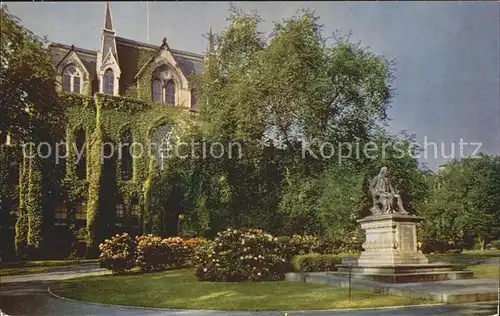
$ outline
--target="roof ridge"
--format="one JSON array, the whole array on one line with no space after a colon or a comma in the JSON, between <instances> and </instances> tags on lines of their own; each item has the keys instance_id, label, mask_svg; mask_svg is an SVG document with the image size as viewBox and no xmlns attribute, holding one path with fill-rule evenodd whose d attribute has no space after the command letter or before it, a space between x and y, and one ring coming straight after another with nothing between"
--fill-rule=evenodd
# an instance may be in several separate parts
<instances>
[{"instance_id":1,"label":"roof ridge","mask_svg":"<svg viewBox=\"0 0 500 316\"><path fill-rule=\"evenodd\" d=\"M72 48L73 47L75 51L78 51L82 53L93 54L97 54L97 51L86 49L74 46L75 45L69 45L61 43L55 42L51 42L49 45L49 47L53 46L57 46L65 48L71 50Z\"/></svg>"},{"instance_id":2,"label":"roof ridge","mask_svg":"<svg viewBox=\"0 0 500 316\"><path fill-rule=\"evenodd\" d=\"M134 44L138 46L141 46L157 50L158 49L160 48L160 45L155 45L141 42L122 37L117 36L115 37L117 41L127 42L131 44ZM193 57L201 59L205 58L204 57L204 55L196 53L181 50L175 49L170 49L173 53L185 55L189 57Z\"/></svg>"}]
</instances>

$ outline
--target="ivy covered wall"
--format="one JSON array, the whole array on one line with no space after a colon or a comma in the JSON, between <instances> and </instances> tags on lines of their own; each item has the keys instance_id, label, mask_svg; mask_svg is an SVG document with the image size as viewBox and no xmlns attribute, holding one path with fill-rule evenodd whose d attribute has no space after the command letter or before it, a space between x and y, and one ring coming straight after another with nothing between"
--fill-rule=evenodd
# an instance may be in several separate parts
<instances>
[{"instance_id":1,"label":"ivy covered wall","mask_svg":"<svg viewBox=\"0 0 500 316\"><path fill-rule=\"evenodd\" d=\"M64 202L70 214L78 201L86 201L86 213L87 243L90 256L94 256L99 242L106 237L106 228L114 224L115 204L123 204L126 227L132 222L128 220L134 203L139 207L139 231L152 232L149 213L159 211L149 209L148 188L158 170L155 159L150 150L152 136L156 128L166 124L175 131L176 136L182 135L191 128L192 114L185 107L174 107L158 103L139 100L135 98L97 94L92 97L70 94L62 94L59 101L64 103L66 118L66 149L68 153L66 161L66 174L62 180L66 198ZM80 129L84 129L86 137L86 159L87 171L85 179L79 179L76 174L76 132ZM124 131L129 131L132 136L132 141L135 145L131 147L133 172L131 179L123 179L121 171L122 163L119 150L125 144Z\"/></svg>"}]
</instances>

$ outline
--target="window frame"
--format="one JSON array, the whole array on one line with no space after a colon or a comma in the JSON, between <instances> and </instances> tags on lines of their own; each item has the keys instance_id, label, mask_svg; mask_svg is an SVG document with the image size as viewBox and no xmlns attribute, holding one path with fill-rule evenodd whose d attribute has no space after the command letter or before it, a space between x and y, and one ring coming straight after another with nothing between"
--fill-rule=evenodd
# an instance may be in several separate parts
<instances>
[{"instance_id":1,"label":"window frame","mask_svg":"<svg viewBox=\"0 0 500 316\"><path fill-rule=\"evenodd\" d=\"M105 94L114 95L114 91L115 77L114 71L110 68L106 69L103 74L102 91Z\"/></svg>"},{"instance_id":2,"label":"window frame","mask_svg":"<svg viewBox=\"0 0 500 316\"><path fill-rule=\"evenodd\" d=\"M86 221L87 217L86 215L87 215L86 201L81 201L75 204L74 212L75 220L80 221ZM78 214L79 215L82 215L83 213L83 218L79 218ZM80 210L80 211L77 210L81 209Z\"/></svg>"},{"instance_id":3,"label":"window frame","mask_svg":"<svg viewBox=\"0 0 500 316\"><path fill-rule=\"evenodd\" d=\"M78 68L74 64L70 64L65 67L64 67L62 75L62 86L63 92L70 93L81 94L81 89L82 75ZM75 79L78 78L78 85L75 84ZM76 91L76 86L78 86L78 91Z\"/></svg>"},{"instance_id":4,"label":"window frame","mask_svg":"<svg viewBox=\"0 0 500 316\"><path fill-rule=\"evenodd\" d=\"M164 85L165 103L168 105L175 105L176 101L176 85L173 79L168 79L169 80L166 80ZM169 88L170 86L172 90L171 92L173 93L169 94Z\"/></svg>"},{"instance_id":5,"label":"window frame","mask_svg":"<svg viewBox=\"0 0 500 316\"><path fill-rule=\"evenodd\" d=\"M157 78L156 77L153 81L152 86L152 97L153 101L161 103L163 103L163 84L161 80ZM159 91L155 91L155 84L159 83L158 84L160 85L156 87L160 90ZM157 100L155 97L155 95L160 97Z\"/></svg>"}]
</instances>

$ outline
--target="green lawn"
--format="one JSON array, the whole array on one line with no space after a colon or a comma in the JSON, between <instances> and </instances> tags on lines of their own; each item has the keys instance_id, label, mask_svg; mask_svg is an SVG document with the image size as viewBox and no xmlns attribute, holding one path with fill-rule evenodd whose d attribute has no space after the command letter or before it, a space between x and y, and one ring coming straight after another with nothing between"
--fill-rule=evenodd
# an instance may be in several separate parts
<instances>
[{"instance_id":1,"label":"green lawn","mask_svg":"<svg viewBox=\"0 0 500 316\"><path fill-rule=\"evenodd\" d=\"M267 311L276 310L309 310L345 308L373 307L399 305L420 304L424 302L404 297L379 295L368 292L356 290L352 290L352 302L349 302L348 289L322 285L288 282L258 282L230 283L198 282L192 269L185 269L147 274L137 274L122 276L113 275L94 277L88 277L66 280L51 288L54 293L65 297L92 302L126 305L186 309Z\"/></svg>"},{"instance_id":2,"label":"green lawn","mask_svg":"<svg viewBox=\"0 0 500 316\"><path fill-rule=\"evenodd\" d=\"M426 254L426 257L432 262L437 262L441 261L446 262L469 262L480 261L485 260L491 258L500 257L500 250L486 250L483 252L475 250L466 250L459 254L448 253L442 254Z\"/></svg>"},{"instance_id":3,"label":"green lawn","mask_svg":"<svg viewBox=\"0 0 500 316\"><path fill-rule=\"evenodd\" d=\"M479 278L486 278L499 279L500 277L500 267L499 265L489 264L481 264L479 265L469 266L468 269L470 270L474 273L474 277Z\"/></svg>"},{"instance_id":4,"label":"green lawn","mask_svg":"<svg viewBox=\"0 0 500 316\"><path fill-rule=\"evenodd\" d=\"M44 261L26 261L22 262L2 263L0 270L0 277L16 275L29 274L54 271L61 268L77 265L82 263L91 262L97 262L97 260L48 260Z\"/></svg>"},{"instance_id":5,"label":"green lawn","mask_svg":"<svg viewBox=\"0 0 500 316\"><path fill-rule=\"evenodd\" d=\"M500 257L500 250L486 250L483 252L475 250L466 250L459 254L453 254L449 253L443 254L426 254L430 262L446 262L455 264L454 270L460 270L467 269L473 272L475 278L488 278L499 279L500 266L495 264L485 263L485 260L491 261L491 259Z\"/></svg>"}]
</instances>

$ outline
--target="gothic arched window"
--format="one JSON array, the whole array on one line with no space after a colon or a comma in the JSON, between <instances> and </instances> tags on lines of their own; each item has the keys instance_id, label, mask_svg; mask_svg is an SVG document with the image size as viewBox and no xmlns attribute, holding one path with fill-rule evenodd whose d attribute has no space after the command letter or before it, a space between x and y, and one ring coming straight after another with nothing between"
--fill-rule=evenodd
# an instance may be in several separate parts
<instances>
[{"instance_id":1,"label":"gothic arched window","mask_svg":"<svg viewBox=\"0 0 500 316\"><path fill-rule=\"evenodd\" d=\"M75 66L71 65L69 65L64 69L63 76L63 91L65 92L81 94L80 93L81 76Z\"/></svg>"},{"instance_id":2,"label":"gothic arched window","mask_svg":"<svg viewBox=\"0 0 500 316\"><path fill-rule=\"evenodd\" d=\"M164 65L157 68L153 75L152 88L152 97L153 101L164 103L171 105L175 105L176 101L176 86L171 73L167 66Z\"/></svg>"},{"instance_id":3,"label":"gothic arched window","mask_svg":"<svg viewBox=\"0 0 500 316\"><path fill-rule=\"evenodd\" d=\"M170 105L175 105L175 83L172 81L174 80L168 80L165 85L165 95L166 103Z\"/></svg>"},{"instance_id":4,"label":"gothic arched window","mask_svg":"<svg viewBox=\"0 0 500 316\"><path fill-rule=\"evenodd\" d=\"M105 71L103 78L103 93L113 95L114 93L114 74L112 70L110 69L109 69Z\"/></svg>"},{"instance_id":5,"label":"gothic arched window","mask_svg":"<svg viewBox=\"0 0 500 316\"><path fill-rule=\"evenodd\" d=\"M152 92L153 101L160 102L162 102L162 94L163 96L162 89L162 84L161 80L157 79L156 79L153 81Z\"/></svg>"}]
</instances>

